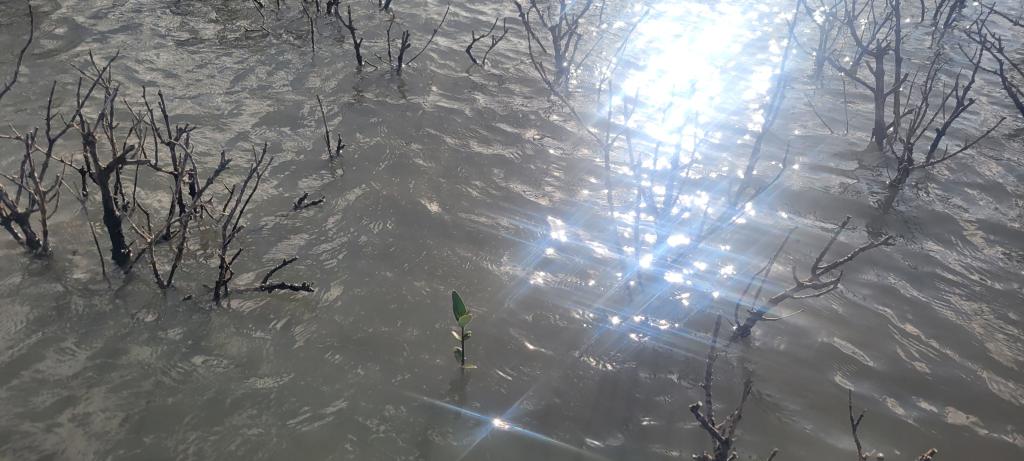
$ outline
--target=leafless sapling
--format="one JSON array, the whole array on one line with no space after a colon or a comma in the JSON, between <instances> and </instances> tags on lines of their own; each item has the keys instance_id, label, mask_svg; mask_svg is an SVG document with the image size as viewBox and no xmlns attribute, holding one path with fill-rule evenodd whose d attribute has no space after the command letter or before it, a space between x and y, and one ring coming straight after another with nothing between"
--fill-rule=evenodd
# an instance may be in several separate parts
<instances>
[{"instance_id":1,"label":"leafless sapling","mask_svg":"<svg viewBox=\"0 0 1024 461\"><path fill-rule=\"evenodd\" d=\"M1024 90L1021 86L1021 82L1024 82L1024 64L1019 60L1014 62L1006 48L1003 35L990 29L987 24L983 24L981 28L973 28L967 36L979 44L994 63L993 67L982 67L983 71L997 76L1003 89L1022 117L1024 117ZM1008 22L1010 25L1024 31L1024 22L1005 13L989 5L984 5L992 14Z\"/></svg>"},{"instance_id":2,"label":"leafless sapling","mask_svg":"<svg viewBox=\"0 0 1024 461\"><path fill-rule=\"evenodd\" d=\"M883 453L875 451L865 451L859 435L860 426L865 416L865 410L860 411L855 417L853 402L853 391L851 388L848 392L848 413L851 431L857 453L857 461L865 461L874 456L878 461L882 461L886 458ZM930 448L917 457L917 461L933 461L938 452L936 448Z\"/></svg>"},{"instance_id":3,"label":"leafless sapling","mask_svg":"<svg viewBox=\"0 0 1024 461\"><path fill-rule=\"evenodd\" d=\"M260 25L258 29L251 29L247 27L244 29L248 32L253 32L261 30L269 34L271 32L266 27L267 18L264 13L265 5L259 0L251 0L257 12L261 19Z\"/></svg>"},{"instance_id":4,"label":"leafless sapling","mask_svg":"<svg viewBox=\"0 0 1024 461\"><path fill-rule=\"evenodd\" d=\"M740 401L735 410L722 421L718 422L715 415L715 406L712 388L714 377L714 367L719 355L718 344L721 328L722 318L720 314L716 319L706 362L705 372L701 386L704 391L704 400L695 402L689 406L689 411L701 427L711 439L713 448L710 453L705 451L697 455L693 455L693 459L699 461L732 461L738 459L735 447L737 429L742 419L744 406L752 391L752 380L748 377L744 382ZM779 451L774 449L766 460L772 461Z\"/></svg>"},{"instance_id":5,"label":"leafless sapling","mask_svg":"<svg viewBox=\"0 0 1024 461\"><path fill-rule=\"evenodd\" d=\"M817 82L821 82L824 75L824 70L829 57L837 46L844 30L840 14L840 8L842 4L840 0L816 0L812 5L811 0L803 0L801 5L806 15L812 20L817 32L813 49L802 47L807 52L814 57L812 72L812 78Z\"/></svg>"},{"instance_id":6,"label":"leafless sapling","mask_svg":"<svg viewBox=\"0 0 1024 461\"><path fill-rule=\"evenodd\" d=\"M404 63L404 59L406 51L411 47L410 38L410 32L406 30L402 32L401 39L397 56L396 74L401 75L403 69ZM390 49L390 41L389 43L389 51ZM389 54L390 57L390 51Z\"/></svg>"},{"instance_id":7,"label":"leafless sapling","mask_svg":"<svg viewBox=\"0 0 1024 461\"><path fill-rule=\"evenodd\" d=\"M220 241L217 249L218 273L213 289L213 301L219 307L233 291L257 291L270 293L281 290L305 292L314 291L310 282L293 283L285 282L271 282L271 277L280 270L295 262L297 258L286 259L266 273L257 286L248 288L232 289L230 285L235 275L234 265L244 249L234 247L235 240L244 229L243 220L254 196L258 190L266 173L272 162L272 158L268 156L268 146L265 142L260 150L253 148L249 169L240 184L236 184L229 188L227 197L222 208L222 220L220 230Z\"/></svg>"},{"instance_id":8,"label":"leafless sapling","mask_svg":"<svg viewBox=\"0 0 1024 461\"><path fill-rule=\"evenodd\" d=\"M192 160L190 136L196 127L187 123L183 125L177 124L172 125L166 101L163 92L159 90L157 104L160 114L160 120L156 115L147 95L147 89L143 86L143 100L147 116L146 121L153 138L153 145L151 149L146 149L146 143L140 143L143 156L148 159L153 170L169 176L174 184L172 196L168 203L166 218L167 225L158 237L166 241L172 239L174 228L171 224L175 216L181 217L189 210L182 190L186 183L191 184L189 175L195 173L190 169L190 162L183 160L186 155ZM163 159L161 155L162 148L167 148L167 158Z\"/></svg>"},{"instance_id":9,"label":"leafless sapling","mask_svg":"<svg viewBox=\"0 0 1024 461\"><path fill-rule=\"evenodd\" d=\"M578 2L563 0L550 0L542 7L537 0L524 0L528 3L524 5L518 0L512 0L527 33L528 50L533 67L549 87L561 90L567 83L571 74L582 66L584 60L577 60L579 48L585 34L581 29L584 19L594 4L594 0L582 0ZM535 45L541 53L551 55L551 64L545 64L536 54ZM548 36L543 38L538 30L546 31ZM539 26L535 29L533 21L537 21Z\"/></svg>"},{"instance_id":10,"label":"leafless sapling","mask_svg":"<svg viewBox=\"0 0 1024 461\"><path fill-rule=\"evenodd\" d=\"M42 184L41 176L45 176L45 171L41 174L37 171L33 157L37 148L36 144L37 130L31 130L22 135L16 132L4 138L18 140L24 149L22 161L17 175L3 175L17 190L12 194L0 183L0 226L10 234L14 240L31 252L38 253L46 253L50 250L47 235L47 204L58 197L59 190L46 190ZM29 23L29 33L24 45L20 50L10 79L5 79L3 86L0 90L0 101L17 82L25 55L34 40L34 13L30 3L28 7ZM31 218L33 214L38 214L43 236L39 236L33 227ZM52 107L53 88L47 104L49 114ZM49 135L51 118L47 116L47 135ZM23 207L22 202L23 196L27 204Z\"/></svg>"},{"instance_id":11,"label":"leafless sapling","mask_svg":"<svg viewBox=\"0 0 1024 461\"><path fill-rule=\"evenodd\" d=\"M22 157L16 174L2 174L3 179L10 182L14 190L12 194L0 183L0 225L21 245L34 254L46 254L50 252L49 219L59 206L60 186L65 183L64 177L68 166L77 169L68 161L57 155L56 150L58 143L71 129L77 116L82 110L84 105L99 84L98 80L93 79L90 84L84 85L84 78L80 78L78 85L78 103L70 115L60 114L54 102L57 83L53 82L48 95L42 135L46 143L41 142L38 127L21 133L13 128L11 134L0 135L0 139L16 140L22 148ZM62 172L48 178L49 168L53 160L63 165ZM101 68L97 67L100 72L106 72L116 55ZM40 228L38 232L34 228L33 215ZM52 181L52 185L46 186L47 181ZM84 179L84 171L79 171Z\"/></svg>"},{"instance_id":12,"label":"leafless sapling","mask_svg":"<svg viewBox=\"0 0 1024 461\"><path fill-rule=\"evenodd\" d=\"M476 31L471 31L471 41L467 46L465 51L472 63L482 67L486 66L487 55L504 39L508 32L507 19L496 17L495 21L487 32L478 36L476 35ZM488 37L490 38L490 44L482 57L478 60L474 55L472 51L477 42ZM493 33L500 18L502 20L503 28L501 35L496 35Z\"/></svg>"},{"instance_id":13,"label":"leafless sapling","mask_svg":"<svg viewBox=\"0 0 1024 461\"><path fill-rule=\"evenodd\" d=\"M633 236L633 252L635 265L641 265L640 252L659 258L644 265L659 270L681 264L712 237L735 223L752 209L754 202L777 183L789 167L790 149L788 143L784 150L771 148L768 143L785 102L787 68L799 10L789 23L787 43L778 66L778 78L774 81L762 110L763 119L744 164L734 165L732 161L717 159L702 152L710 142L702 133L695 117L689 117L673 129L675 140L653 142L635 139L633 131L627 128L622 130L628 161L632 172L633 202L633 227L628 233ZM624 97L622 120L628 122L637 97ZM737 179L731 175L724 176L701 174L702 171L734 170L738 166ZM727 191L718 199L693 192L710 189ZM617 136L606 131L600 140L602 146L612 146ZM766 176L763 164L769 153L779 152ZM662 118L666 118L672 102L662 108ZM611 168L606 149L605 171ZM633 271L639 283L642 271ZM686 232L680 232L680 224L687 226ZM607 199L610 210L612 198L609 192ZM611 123L609 106L607 125ZM711 162L724 161L721 165Z\"/></svg>"},{"instance_id":14,"label":"leafless sapling","mask_svg":"<svg viewBox=\"0 0 1024 461\"><path fill-rule=\"evenodd\" d=\"M433 29L432 33L421 49L417 53L406 61L406 52L412 47L411 38L411 34L409 30L404 30L402 33L396 57L392 57L390 32L396 18L392 12L387 30L388 57L393 69L395 69L397 75L401 75L405 66L413 63L431 44L446 20L450 11L451 4L449 3L438 25Z\"/></svg>"},{"instance_id":15,"label":"leafless sapling","mask_svg":"<svg viewBox=\"0 0 1024 461\"><path fill-rule=\"evenodd\" d=\"M532 24L531 15L543 15L535 0L530 0L530 4L524 7L519 1L513 0L527 35L528 54L532 66L540 79L554 96L566 107L580 127L604 149L607 147L599 131L594 129L590 125L579 113L564 92L564 80L552 75L548 70L543 57L539 53L548 54L545 40ZM592 5L593 0L568 6L563 1L559 0L562 4L560 8L564 7L563 13L574 7L570 20L563 16L552 20L558 28L547 30L560 40L559 49L568 49L568 45L563 41L571 39L576 45L572 45L571 61L576 63L573 69L579 68L590 54L585 52L583 58L575 60L578 42L583 36L579 29L580 24ZM623 36L612 61L605 73L610 76L615 74L621 56L637 26L647 17L651 9L647 9L633 23ZM555 66L556 74L570 75L571 71L558 71L566 66ZM600 85L597 92L597 100L601 100L602 90ZM546 9L547 13L552 13L552 3L548 3ZM548 24L548 19L540 19L541 24Z\"/></svg>"},{"instance_id":16,"label":"leafless sapling","mask_svg":"<svg viewBox=\"0 0 1024 461\"><path fill-rule=\"evenodd\" d=\"M331 138L331 134L322 100L318 94L317 96L317 100L324 128L324 133L323 138L325 142L329 159L339 159L343 158L343 151L347 145L342 142L342 135L337 135L336 141L332 142Z\"/></svg>"},{"instance_id":17,"label":"leafless sapling","mask_svg":"<svg viewBox=\"0 0 1024 461\"><path fill-rule=\"evenodd\" d=\"M38 254L49 254L48 219L52 214L47 208L59 199L59 175L51 186L46 186L33 158L36 145L37 129L22 134L17 132L14 136L22 142L23 152L21 167L17 176L2 174L3 178L12 183L16 192L9 192L4 185L0 183L0 224L15 240L29 251ZM36 232L31 221L34 214L40 226L41 234Z\"/></svg>"},{"instance_id":18,"label":"leafless sapling","mask_svg":"<svg viewBox=\"0 0 1024 461\"><path fill-rule=\"evenodd\" d=\"M778 257L788 242L789 233L765 266L753 276L737 302L734 312L734 330L730 340L734 341L749 336L757 322L779 320L783 317L768 317L773 309L785 301L820 297L833 291L839 287L843 275L842 268L865 252L881 246L890 244L893 240L892 236L887 235L860 245L847 254L826 263L825 260L833 246L848 226L852 218L848 215L833 233L830 239L811 264L806 278L799 278L795 264L792 268L793 286L771 297L763 304L759 303L760 294L765 282L769 277ZM740 308L755 279L759 281L751 301L753 307L749 309L747 318L741 322L740 317Z\"/></svg>"},{"instance_id":19,"label":"leafless sapling","mask_svg":"<svg viewBox=\"0 0 1024 461\"><path fill-rule=\"evenodd\" d=\"M334 14L349 32L354 51L357 64L357 67L361 68L365 62L361 52L361 47L363 42L363 38L357 37L356 33L357 29L354 25L352 17L351 5L348 5L346 10L347 22L336 7L334 10Z\"/></svg>"},{"instance_id":20,"label":"leafless sapling","mask_svg":"<svg viewBox=\"0 0 1024 461\"><path fill-rule=\"evenodd\" d=\"M852 56L842 60L835 55L839 52L834 50L827 60L829 65L867 90L872 94L874 113L871 140L880 151L884 148L890 125L899 121L901 113L898 102L893 105L892 110L895 114L889 123L886 114L889 97L899 92L908 75L902 72L902 44L903 38L901 0L885 0L881 6L876 0L868 0L859 4L857 0L845 0L842 21L847 37L852 43ZM857 71L862 63L867 68L871 77L870 81L859 76ZM887 63L891 63L893 68L891 73L886 70Z\"/></svg>"},{"instance_id":21,"label":"leafless sapling","mask_svg":"<svg viewBox=\"0 0 1024 461\"><path fill-rule=\"evenodd\" d=\"M144 204L136 202L135 206L144 217L144 227L129 219L131 226L142 243L135 260L147 256L156 283L162 290L174 286L174 280L188 245L192 224L201 217L204 212L209 214L208 207L212 204L207 194L217 180L228 168L231 162L224 151L220 151L218 163L201 184L195 154L189 135L196 127L192 125L175 125L172 132L166 101L161 91L159 95L159 107L164 126L160 127L147 100L146 105L150 112L148 117L149 129L160 142L155 142L151 151L147 152L152 170L166 175L172 180L170 207L163 224L155 228L152 221L152 216ZM167 270L161 270L156 246L162 241L170 241L176 236L171 252L171 262ZM167 157L170 167L160 163L160 147L166 147L171 152ZM167 132L161 133L161 128Z\"/></svg>"},{"instance_id":22,"label":"leafless sapling","mask_svg":"<svg viewBox=\"0 0 1024 461\"><path fill-rule=\"evenodd\" d=\"M974 51L966 54L971 67L959 71L951 83L941 80L941 57L937 54L933 56L924 70L924 76L911 84L905 96L906 115L903 122L897 125L898 131L894 133L894 142L888 146L897 163L897 171L889 182L889 195L883 204L884 209L892 205L893 197L906 182L912 171L930 167L946 161L969 150L1001 125L1005 117L1000 118L994 125L975 138L952 150L945 138L959 118L975 104L975 100L971 95L984 53L982 45ZM923 141L928 143L922 159L917 157L918 145Z\"/></svg>"},{"instance_id":23,"label":"leafless sapling","mask_svg":"<svg viewBox=\"0 0 1024 461\"><path fill-rule=\"evenodd\" d=\"M272 162L272 158L268 157L267 152L268 146L265 142L261 150L257 151L254 146L249 168L242 182L231 187L222 208L222 220L220 230L220 241L217 249L218 265L218 275L213 288L213 300L219 307L224 299L230 292L229 285L234 276L233 265L242 252L243 248L233 249L232 245L239 234L245 227L242 223L245 213L258 189L266 172Z\"/></svg>"},{"instance_id":24,"label":"leafless sapling","mask_svg":"<svg viewBox=\"0 0 1024 461\"><path fill-rule=\"evenodd\" d=\"M145 129L142 114L133 114L127 132L120 138L118 132L121 126L116 117L119 86L112 78L109 66L100 69L90 52L90 59L94 73L91 77L104 92L98 114L92 120L81 110L77 112L75 125L81 136L82 147L81 164L76 167L83 176L83 192L87 190L84 179L88 179L98 189L102 207L102 220L110 242L111 260L123 270L129 269L132 262L132 251L125 235L123 215L129 204L122 181L122 172L125 166L149 164L149 160L139 156L140 144L130 143L134 139L139 139L139 131ZM88 96L78 93L77 100L78 107L84 107Z\"/></svg>"}]
</instances>

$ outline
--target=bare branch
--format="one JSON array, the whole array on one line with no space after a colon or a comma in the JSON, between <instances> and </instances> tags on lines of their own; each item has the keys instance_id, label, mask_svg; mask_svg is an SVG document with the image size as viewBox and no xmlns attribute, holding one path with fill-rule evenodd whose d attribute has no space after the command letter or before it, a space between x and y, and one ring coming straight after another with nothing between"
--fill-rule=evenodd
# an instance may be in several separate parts
<instances>
[{"instance_id":1,"label":"bare branch","mask_svg":"<svg viewBox=\"0 0 1024 461\"><path fill-rule=\"evenodd\" d=\"M711 389L713 380L714 366L718 356L718 342L722 320L721 315L717 315L715 324L710 344L704 377L702 385L705 391L705 403L699 401L689 406L689 410L699 424L713 441L713 453L704 452L700 455L693 455L694 459L700 461L728 461L736 459L736 454L733 447L736 439L736 431L742 418L743 408L752 390L752 382L749 378L745 381L739 404L723 423L717 424L714 418L714 403Z\"/></svg>"},{"instance_id":2,"label":"bare branch","mask_svg":"<svg viewBox=\"0 0 1024 461\"><path fill-rule=\"evenodd\" d=\"M265 274L257 288L258 291L270 293L281 290L285 291L306 292L314 292L311 283L307 282L296 283L278 282L271 283L270 280L275 273L298 260L297 256L284 260Z\"/></svg>"},{"instance_id":3,"label":"bare branch","mask_svg":"<svg viewBox=\"0 0 1024 461\"><path fill-rule=\"evenodd\" d=\"M504 39L508 32L507 20L500 17L496 17L495 21L487 32L477 37L475 30L471 32L471 41L466 48L465 51L471 61L474 65L485 66L487 57L492 50ZM473 55L472 50L477 42L490 36L490 44L485 52L483 57L479 60ZM500 18L502 20L503 28L501 35L496 36L492 34Z\"/></svg>"},{"instance_id":4,"label":"bare branch","mask_svg":"<svg viewBox=\"0 0 1024 461\"><path fill-rule=\"evenodd\" d=\"M759 305L756 297L751 301L756 307L751 309L746 320L735 328L730 341L734 341L749 336L753 328L760 320L777 320L788 317L768 317L769 313L778 305L788 300L795 299L805 299L823 296L837 289L842 279L841 270L836 275L832 274L864 253L880 246L892 244L893 236L886 235L878 239L867 242L855 248L848 254L827 263L822 263L842 232L846 230L851 219L848 215L832 234L829 240L809 268L809 277L801 279L798 275L795 265L792 270L793 286L769 298L763 305ZM781 248L772 256L770 263L776 259Z\"/></svg>"},{"instance_id":5,"label":"bare branch","mask_svg":"<svg viewBox=\"0 0 1024 461\"><path fill-rule=\"evenodd\" d=\"M364 64L364 60L361 51L361 46L363 42L363 38L357 38L356 33L357 29L354 25L352 17L351 5L348 5L346 10L347 16L347 23L336 7L334 10L334 14L349 32L353 46L354 51L357 64L357 66L361 68Z\"/></svg>"},{"instance_id":6,"label":"bare branch","mask_svg":"<svg viewBox=\"0 0 1024 461\"><path fill-rule=\"evenodd\" d=\"M332 159L337 158L343 158L343 149L347 146L342 143L342 138L340 134L337 136L337 140L332 145L330 129L327 122L327 119L322 100L319 95L316 95L317 100L324 128L324 140L327 148L328 158Z\"/></svg>"},{"instance_id":7,"label":"bare branch","mask_svg":"<svg viewBox=\"0 0 1024 461\"><path fill-rule=\"evenodd\" d=\"M438 25L434 28L432 33L428 40L420 51L410 59L407 64L412 64L429 46L431 44L437 33L443 25L449 13L451 6L450 0L443 15L441 20Z\"/></svg>"},{"instance_id":8,"label":"bare branch","mask_svg":"<svg viewBox=\"0 0 1024 461\"><path fill-rule=\"evenodd\" d=\"M852 435L855 442L857 452L858 460L864 460L868 456L864 454L863 447L858 434L859 427L864 417L864 411L861 411L858 416L854 417L853 402L852 400L853 392L851 388L848 392L848 401L849 419Z\"/></svg>"},{"instance_id":9,"label":"bare branch","mask_svg":"<svg viewBox=\"0 0 1024 461\"><path fill-rule=\"evenodd\" d=\"M25 2L28 3L29 21L29 35L24 45L19 52L12 76L9 81L5 81L4 85L0 90L0 101L7 94L17 81L24 57L34 38L34 13L30 2Z\"/></svg>"}]
</instances>

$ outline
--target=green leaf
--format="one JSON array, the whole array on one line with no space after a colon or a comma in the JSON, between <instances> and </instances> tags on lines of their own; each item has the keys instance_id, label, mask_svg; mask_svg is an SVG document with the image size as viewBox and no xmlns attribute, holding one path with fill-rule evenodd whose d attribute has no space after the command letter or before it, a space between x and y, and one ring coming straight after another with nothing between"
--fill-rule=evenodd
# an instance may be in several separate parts
<instances>
[{"instance_id":1,"label":"green leaf","mask_svg":"<svg viewBox=\"0 0 1024 461\"><path fill-rule=\"evenodd\" d=\"M466 330L463 337L466 340L470 339L472 336L472 332L468 330Z\"/></svg>"},{"instance_id":2,"label":"green leaf","mask_svg":"<svg viewBox=\"0 0 1024 461\"><path fill-rule=\"evenodd\" d=\"M463 350L459 347L455 347L453 351L456 360L461 361L462 359Z\"/></svg>"},{"instance_id":3,"label":"green leaf","mask_svg":"<svg viewBox=\"0 0 1024 461\"><path fill-rule=\"evenodd\" d=\"M453 312L455 317L457 320L462 317L468 314L468 310L465 304L459 295L456 291L452 291Z\"/></svg>"},{"instance_id":4,"label":"green leaf","mask_svg":"<svg viewBox=\"0 0 1024 461\"><path fill-rule=\"evenodd\" d=\"M460 327L464 328L471 322L473 318L472 314L466 314L458 318L458 323Z\"/></svg>"},{"instance_id":5,"label":"green leaf","mask_svg":"<svg viewBox=\"0 0 1024 461\"><path fill-rule=\"evenodd\" d=\"M462 341L462 337L459 333L455 331L451 331L452 334L457 341ZM468 334L466 337L468 338Z\"/></svg>"}]
</instances>

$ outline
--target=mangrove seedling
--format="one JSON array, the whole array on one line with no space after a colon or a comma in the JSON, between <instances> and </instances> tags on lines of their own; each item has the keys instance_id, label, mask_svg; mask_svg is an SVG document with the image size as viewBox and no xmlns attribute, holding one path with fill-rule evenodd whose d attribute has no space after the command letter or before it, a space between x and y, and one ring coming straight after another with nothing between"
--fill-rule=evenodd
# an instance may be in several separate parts
<instances>
[{"instance_id":1,"label":"mangrove seedling","mask_svg":"<svg viewBox=\"0 0 1024 461\"><path fill-rule=\"evenodd\" d=\"M471 321L473 317L469 312L467 307L458 293L454 291L452 293L452 304L453 312L459 328L457 331L452 330L452 334L459 343L454 349L454 356L459 362L461 367L467 368L466 361L466 341L471 338L472 332L466 328Z\"/></svg>"}]
</instances>

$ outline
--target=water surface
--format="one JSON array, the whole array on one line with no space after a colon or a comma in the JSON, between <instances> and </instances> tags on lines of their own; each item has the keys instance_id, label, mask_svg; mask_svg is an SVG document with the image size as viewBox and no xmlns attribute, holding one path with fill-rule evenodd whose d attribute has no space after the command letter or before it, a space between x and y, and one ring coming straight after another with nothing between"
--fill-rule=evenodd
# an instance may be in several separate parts
<instances>
[{"instance_id":1,"label":"water surface","mask_svg":"<svg viewBox=\"0 0 1024 461\"><path fill-rule=\"evenodd\" d=\"M662 168L656 159L634 170L624 149L615 150L610 178L592 141L544 88L529 64L522 28L509 4L497 1L459 2L425 54L399 76L381 69L356 70L345 31L331 18L317 19L317 52L309 47L305 18L294 1L262 21L244 1L35 1L37 35L16 88L2 103L3 120L21 128L39 124L51 78L58 80L58 99L70 104L76 71L91 50L102 58L121 50L113 70L128 98L140 98L142 86L164 91L178 120L195 124L208 168L221 148L243 155L251 145L268 142L276 160L252 210L237 281L252 282L283 257L300 256L287 277L314 282L315 294L238 295L225 309L211 310L202 284L213 281L212 234L195 247L179 289L161 294L143 270L107 285L99 274L84 217L70 199L52 224L56 250L49 260L30 258L9 238L0 241L0 456L9 459L686 459L710 445L686 408L699 398L712 311L731 313L736 293L794 225L799 228L780 260L778 287L786 283L790 264L806 265L845 215L854 217L842 250L882 232L898 235L898 244L866 254L848 268L841 289L822 298L785 304L782 313L807 310L783 321L759 325L750 341L733 345L719 363L715 391L723 414L736 403L745 376L755 382L740 431L740 453L761 458L777 446L789 460L853 457L846 404L847 388L868 412L860 438L892 459L912 459L931 446L945 459L1020 459L1024 451L1024 342L1021 338L1024 279L1024 196L1019 117L1013 118L974 152L914 177L889 214L878 210L890 159L865 148L870 127L868 94L849 88L850 135L830 133L808 106L813 103L834 129L845 124L841 82L831 78L820 88L804 79L808 58L793 52L785 110L772 132L759 175L775 174L788 141L793 155L783 178L731 225L682 259L662 250L684 246L697 222L684 220L667 230L637 213L632 185ZM704 161L683 206L701 207L727 198L719 186L737 175L764 120L760 111L781 63L790 2L689 1L609 6L609 37L620 37L651 7L635 31L613 87L620 101L640 98L632 120L639 147L673 143L679 127L696 119ZM476 312L469 354L477 369L459 370L451 356L449 292L457 288ZM995 81L983 75L964 138L1013 110ZM489 56L487 69L472 67L463 51L471 31L488 28L496 16L509 18L510 36ZM9 70L27 29L24 2L3 0L0 5L2 68ZM401 27L412 29L417 50L444 12L439 0L395 2ZM325 159L316 95L349 146L341 164ZM588 120L604 117L594 98L594 68L573 77L570 96ZM368 3L356 3L357 20L369 35L363 52L375 63L385 22ZM327 197L323 206L292 213L290 203L304 192ZM611 41L596 48L595 68L616 51ZM18 146L4 144L2 166L9 171Z\"/></svg>"}]
</instances>

